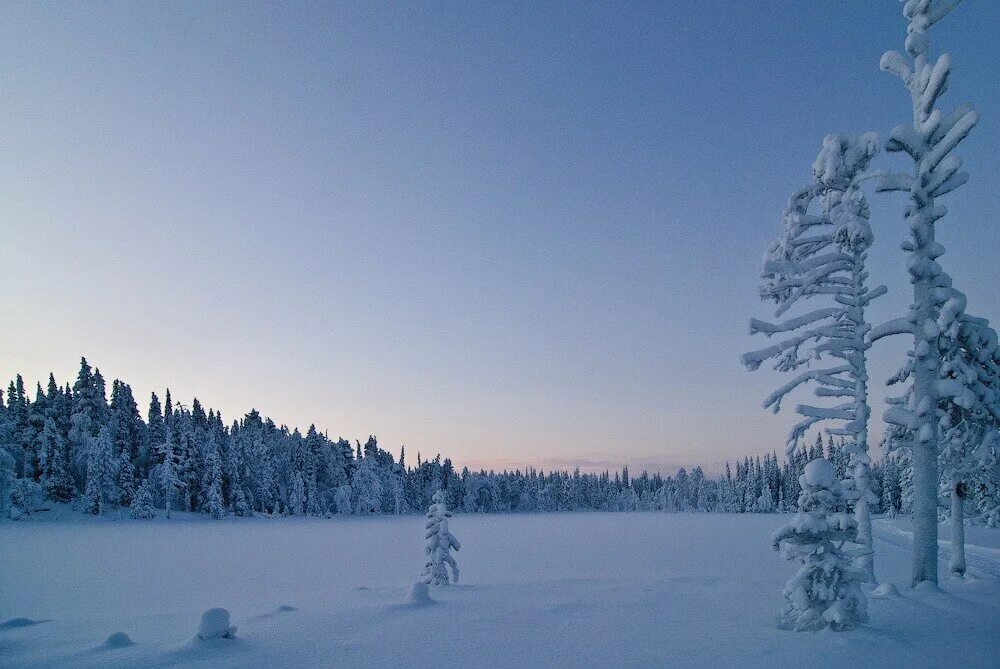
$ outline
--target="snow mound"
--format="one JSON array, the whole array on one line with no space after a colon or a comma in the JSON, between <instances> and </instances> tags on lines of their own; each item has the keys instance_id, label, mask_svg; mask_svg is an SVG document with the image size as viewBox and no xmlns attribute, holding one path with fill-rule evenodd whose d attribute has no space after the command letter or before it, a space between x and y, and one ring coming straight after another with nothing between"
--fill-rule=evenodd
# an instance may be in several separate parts
<instances>
[{"instance_id":1,"label":"snow mound","mask_svg":"<svg viewBox=\"0 0 1000 669\"><path fill-rule=\"evenodd\" d=\"M887 582L876 587L871 593L871 597L885 599L899 597L899 593L898 590L894 584Z\"/></svg>"},{"instance_id":2,"label":"snow mound","mask_svg":"<svg viewBox=\"0 0 1000 669\"><path fill-rule=\"evenodd\" d=\"M410 604L429 604L433 602L429 594L428 584L418 581L411 586L407 595L406 602Z\"/></svg>"},{"instance_id":3,"label":"snow mound","mask_svg":"<svg viewBox=\"0 0 1000 669\"><path fill-rule=\"evenodd\" d=\"M826 488L833 484L836 477L836 471L833 464L829 461L825 459L820 458L812 461L805 466L804 473L807 482L810 486Z\"/></svg>"},{"instance_id":4,"label":"snow mound","mask_svg":"<svg viewBox=\"0 0 1000 669\"><path fill-rule=\"evenodd\" d=\"M125 631L119 631L108 636L101 648L104 649L113 649L129 647L136 644Z\"/></svg>"},{"instance_id":5,"label":"snow mound","mask_svg":"<svg viewBox=\"0 0 1000 669\"><path fill-rule=\"evenodd\" d=\"M277 608L277 612L288 612L297 611L296 607L287 604L283 604Z\"/></svg>"},{"instance_id":6,"label":"snow mound","mask_svg":"<svg viewBox=\"0 0 1000 669\"><path fill-rule=\"evenodd\" d=\"M944 592L939 586L930 581L925 580L914 586L913 591L919 592L937 594L943 594Z\"/></svg>"},{"instance_id":7,"label":"snow mound","mask_svg":"<svg viewBox=\"0 0 1000 669\"><path fill-rule=\"evenodd\" d=\"M201 619L197 635L199 639L204 640L212 638L233 638L236 631L236 626L230 626L230 614L228 610L224 608L212 608L203 613Z\"/></svg>"},{"instance_id":8,"label":"snow mound","mask_svg":"<svg viewBox=\"0 0 1000 669\"><path fill-rule=\"evenodd\" d=\"M35 620L28 618L19 617L17 618L10 619L0 624L0 629L11 629L30 626L42 623L47 621L41 620Z\"/></svg>"}]
</instances>

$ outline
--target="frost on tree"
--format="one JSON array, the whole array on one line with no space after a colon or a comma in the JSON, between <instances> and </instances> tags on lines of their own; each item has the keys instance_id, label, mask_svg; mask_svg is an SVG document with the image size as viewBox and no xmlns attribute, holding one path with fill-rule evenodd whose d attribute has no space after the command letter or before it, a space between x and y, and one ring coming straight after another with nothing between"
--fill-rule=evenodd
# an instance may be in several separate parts
<instances>
[{"instance_id":1,"label":"frost on tree","mask_svg":"<svg viewBox=\"0 0 1000 669\"><path fill-rule=\"evenodd\" d=\"M910 334L914 339L907 363L896 379L911 384L903 402L893 403L884 415L887 422L912 431L914 439L912 447L914 540L912 574L913 585L923 581L937 582L937 503L939 436L937 409L940 395L950 391L940 384L941 348L938 341L947 322L953 322L960 308L950 278L936 261L945 251L935 239L935 225L948 211L935 201L967 182L961 159L951 153L978 122L978 114L966 103L946 115L935 105L946 90L951 66L950 57L945 53L933 61L929 56L929 29L952 10L961 0L906 0L902 9L908 24L904 54L893 50L882 55L881 68L899 76L909 91L913 110L912 122L894 127L885 148L889 151L906 153L913 161L913 172L884 174L878 190L908 192L909 200L904 212L910 235L901 247L908 255L906 264L913 290L913 299L907 315L875 329L873 339L890 334Z\"/></svg>"},{"instance_id":2,"label":"frost on tree","mask_svg":"<svg viewBox=\"0 0 1000 669\"><path fill-rule=\"evenodd\" d=\"M441 489L433 494L433 502L428 509L426 524L426 541L425 552L427 556L423 577L423 582L429 585L448 585L452 582L458 583L459 571L451 550L460 551L460 544L450 532L448 526L448 520L452 514L447 508L444 494Z\"/></svg>"},{"instance_id":3,"label":"frost on tree","mask_svg":"<svg viewBox=\"0 0 1000 669\"><path fill-rule=\"evenodd\" d=\"M174 495L181 486L182 482L177 475L177 453L173 438L173 431L167 426L165 442L161 446L163 461L160 465L158 474L159 482L163 492L164 500L164 507L167 519L171 518L171 509L173 505Z\"/></svg>"},{"instance_id":4,"label":"frost on tree","mask_svg":"<svg viewBox=\"0 0 1000 669\"><path fill-rule=\"evenodd\" d=\"M869 579L874 580L870 507L879 503L869 484L868 426L869 416L866 353L870 346L866 337L871 328L866 319L866 307L886 290L883 285L869 290L865 266L872 241L868 206L860 185L879 145L876 135L868 133L859 137L829 135L814 163L812 181L794 192L784 213L782 234L766 250L761 275L760 298L777 303L776 318L801 302L821 303L809 312L774 323L751 319L750 333L780 338L773 346L745 354L741 360L752 371L771 359L775 370L796 375L764 400L764 406L778 413L784 397L801 386L811 384L817 397L828 401L823 404L798 404L794 410L803 417L790 431L786 448L790 456L799 438L815 423L832 420L840 423L826 431L846 437L845 449L856 498L854 506L859 526L858 541L868 549L859 561Z\"/></svg>"},{"instance_id":5,"label":"frost on tree","mask_svg":"<svg viewBox=\"0 0 1000 669\"><path fill-rule=\"evenodd\" d=\"M119 501L120 495L117 482L118 474L115 460L112 454L112 443L110 433L107 427L102 427L97 439L91 443L89 456L87 460L86 483L83 505L86 511L95 515L100 515L106 512Z\"/></svg>"},{"instance_id":6,"label":"frost on tree","mask_svg":"<svg viewBox=\"0 0 1000 669\"><path fill-rule=\"evenodd\" d=\"M216 447L211 450L208 460L207 474L208 480L206 503L208 512L217 520L225 516L225 507L223 502L222 487L222 471L220 458L218 448Z\"/></svg>"},{"instance_id":7,"label":"frost on tree","mask_svg":"<svg viewBox=\"0 0 1000 669\"><path fill-rule=\"evenodd\" d=\"M954 309L942 309L939 319L941 334L934 341L941 364L938 369L935 423L939 445L940 493L949 500L951 530L950 573L961 577L965 575L964 522L966 514L966 497L978 488L983 495L990 487L990 469L1000 428L1000 348L997 334L986 320L964 313L965 296L953 289L949 289ZM915 428L904 419L890 425L886 440L890 450L904 450L909 456L916 442ZM903 411L912 404L912 384L902 398L890 398L890 412ZM899 375L890 379L889 384L899 383L911 373L913 355L909 363Z\"/></svg>"},{"instance_id":8,"label":"frost on tree","mask_svg":"<svg viewBox=\"0 0 1000 669\"><path fill-rule=\"evenodd\" d=\"M147 477L138 488L132 502L130 513L131 517L137 519L151 519L156 517L155 509L153 503L153 486L151 481Z\"/></svg>"},{"instance_id":9,"label":"frost on tree","mask_svg":"<svg viewBox=\"0 0 1000 669\"><path fill-rule=\"evenodd\" d=\"M787 602L782 621L796 631L821 629L828 627L838 631L851 629L868 620L866 598L859 585L865 580L865 574L853 564L854 555L842 548L844 542L857 542L857 521L847 510L847 501L842 484L836 478L835 468L827 459L817 459L809 462L800 478L801 492L798 499L798 512L790 522L776 531L773 537L773 546L784 558L799 563L799 570L786 584L783 594Z\"/></svg>"}]
</instances>

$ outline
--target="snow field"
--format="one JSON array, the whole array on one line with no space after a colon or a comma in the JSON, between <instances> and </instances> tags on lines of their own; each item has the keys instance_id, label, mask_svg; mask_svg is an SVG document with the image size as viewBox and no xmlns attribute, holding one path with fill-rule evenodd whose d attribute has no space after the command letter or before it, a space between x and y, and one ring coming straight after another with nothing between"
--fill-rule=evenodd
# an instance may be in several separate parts
<instances>
[{"instance_id":1,"label":"snow field","mask_svg":"<svg viewBox=\"0 0 1000 669\"><path fill-rule=\"evenodd\" d=\"M899 597L869 598L870 624L852 632L798 633L777 629L782 587L794 569L769 548L769 536L788 517L765 515L571 513L535 515L460 515L451 520L452 529L462 540L463 585L430 588L432 603L410 605L405 600L424 563L422 517L215 520L179 513L170 523L90 518L0 524L0 622L17 618L48 621L28 626L0 626L0 666L13 667L538 666L842 666L846 664L901 666L993 666L1000 649L1000 581L986 570L1000 566L1000 535L988 530L970 532L969 541L978 547L966 582L942 578L942 592L907 589L909 566L908 527L875 520L879 579L899 585ZM195 639L202 612L224 606L238 630L234 639ZM101 647L111 634L124 631L136 646Z\"/></svg>"}]
</instances>

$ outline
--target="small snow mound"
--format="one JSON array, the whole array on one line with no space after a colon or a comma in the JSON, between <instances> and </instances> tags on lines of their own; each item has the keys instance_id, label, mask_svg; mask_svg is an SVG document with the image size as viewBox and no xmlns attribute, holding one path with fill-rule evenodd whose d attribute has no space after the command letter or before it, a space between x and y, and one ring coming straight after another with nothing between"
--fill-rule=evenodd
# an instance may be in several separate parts
<instances>
[{"instance_id":1,"label":"small snow mound","mask_svg":"<svg viewBox=\"0 0 1000 669\"><path fill-rule=\"evenodd\" d=\"M942 594L944 591L939 588L938 585L930 581L924 580L913 587L914 591L928 593Z\"/></svg>"},{"instance_id":2,"label":"small snow mound","mask_svg":"<svg viewBox=\"0 0 1000 669\"><path fill-rule=\"evenodd\" d=\"M277 611L280 612L288 612L297 611L296 607L286 604L278 606Z\"/></svg>"},{"instance_id":3,"label":"small snow mound","mask_svg":"<svg viewBox=\"0 0 1000 669\"><path fill-rule=\"evenodd\" d=\"M836 476L836 471L832 463L825 459L820 458L814 460L807 464L804 470L805 477L808 484L814 487L828 487L833 484Z\"/></svg>"},{"instance_id":4,"label":"small snow mound","mask_svg":"<svg viewBox=\"0 0 1000 669\"><path fill-rule=\"evenodd\" d=\"M900 596L898 590L894 584L887 582L878 586L872 591L871 596L875 598L887 599Z\"/></svg>"},{"instance_id":5,"label":"small snow mound","mask_svg":"<svg viewBox=\"0 0 1000 669\"><path fill-rule=\"evenodd\" d=\"M101 647L105 649L113 649L129 647L137 644L128 636L127 632L121 631L110 634Z\"/></svg>"},{"instance_id":6,"label":"small snow mound","mask_svg":"<svg viewBox=\"0 0 1000 669\"><path fill-rule=\"evenodd\" d=\"M224 608L212 608L203 613L201 619L197 635L199 639L204 640L212 638L233 638L236 630L236 626L230 626L230 613Z\"/></svg>"},{"instance_id":7,"label":"small snow mound","mask_svg":"<svg viewBox=\"0 0 1000 669\"><path fill-rule=\"evenodd\" d=\"M406 602L412 604L428 604L433 602L430 596L427 584L419 581L411 586L407 595Z\"/></svg>"},{"instance_id":8,"label":"small snow mound","mask_svg":"<svg viewBox=\"0 0 1000 669\"><path fill-rule=\"evenodd\" d=\"M41 620L35 620L28 618L21 617L10 619L0 624L0 629L11 629L30 626L45 622Z\"/></svg>"}]
</instances>

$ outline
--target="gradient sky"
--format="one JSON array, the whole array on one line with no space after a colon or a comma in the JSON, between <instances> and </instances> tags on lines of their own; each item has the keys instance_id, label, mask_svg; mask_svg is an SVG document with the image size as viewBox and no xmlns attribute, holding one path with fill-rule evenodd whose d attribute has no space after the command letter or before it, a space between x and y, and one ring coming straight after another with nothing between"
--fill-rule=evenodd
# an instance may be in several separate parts
<instances>
[{"instance_id":1,"label":"gradient sky","mask_svg":"<svg viewBox=\"0 0 1000 669\"><path fill-rule=\"evenodd\" d=\"M744 371L738 354L763 343L745 334L748 317L771 315L755 296L759 259L791 190L805 181L824 134L888 129L909 117L909 99L899 81L877 69L882 51L900 47L905 26L894 0L801 2L694 0L663 3L345 3L341 5L282 3L6 3L0 11L0 379L73 379L82 353L109 377L129 380L145 407L149 392L167 387L185 404L194 395L232 420L254 407L283 424L318 427L353 439L375 433L385 448L448 454L460 465L631 466L668 470L779 449L795 416L765 414L759 402L779 380L776 374ZM969 0L934 31L934 48L954 55L952 86L942 103L975 102L983 120L960 151L973 180L951 197L938 235L950 252L941 260L978 314L999 321L1000 175L1000 1ZM873 321L902 314L909 290L900 251L902 198L881 195L874 204L873 281L888 283L890 295L873 308ZM873 351L873 378L879 386L906 347L901 341ZM882 156L879 166L904 165L900 158ZM885 392L875 388L876 416Z\"/></svg>"}]
</instances>

